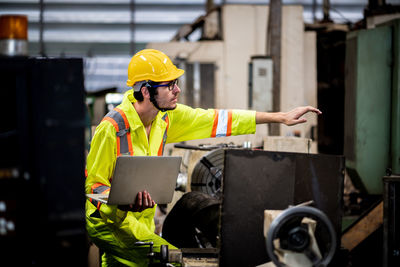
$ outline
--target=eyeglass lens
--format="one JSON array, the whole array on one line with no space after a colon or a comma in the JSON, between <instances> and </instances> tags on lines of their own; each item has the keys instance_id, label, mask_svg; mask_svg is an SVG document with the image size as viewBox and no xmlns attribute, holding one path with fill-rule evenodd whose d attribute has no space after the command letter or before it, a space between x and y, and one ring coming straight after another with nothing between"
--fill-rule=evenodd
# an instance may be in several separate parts
<instances>
[{"instance_id":1,"label":"eyeglass lens","mask_svg":"<svg viewBox=\"0 0 400 267\"><path fill-rule=\"evenodd\" d=\"M174 79L176 80L171 81L168 86L168 88L171 92L175 87L175 85L178 85L178 79Z\"/></svg>"}]
</instances>

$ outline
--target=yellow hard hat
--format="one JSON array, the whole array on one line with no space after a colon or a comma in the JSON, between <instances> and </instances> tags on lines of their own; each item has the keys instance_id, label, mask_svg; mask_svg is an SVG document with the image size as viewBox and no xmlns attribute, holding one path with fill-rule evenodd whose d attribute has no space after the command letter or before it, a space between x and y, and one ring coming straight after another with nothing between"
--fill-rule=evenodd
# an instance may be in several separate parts
<instances>
[{"instance_id":1,"label":"yellow hard hat","mask_svg":"<svg viewBox=\"0 0 400 267\"><path fill-rule=\"evenodd\" d=\"M126 84L131 87L138 81L148 81L148 80L156 82L172 81L184 74L184 70L177 68L172 62L169 57L162 52L154 49L145 49L136 53L132 58L129 64L128 69L128 79Z\"/></svg>"}]
</instances>

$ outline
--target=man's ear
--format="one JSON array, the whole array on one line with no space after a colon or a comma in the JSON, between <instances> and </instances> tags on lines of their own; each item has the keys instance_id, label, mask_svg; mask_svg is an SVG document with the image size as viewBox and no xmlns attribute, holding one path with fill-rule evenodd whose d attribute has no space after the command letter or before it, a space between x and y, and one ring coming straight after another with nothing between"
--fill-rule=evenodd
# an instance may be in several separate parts
<instances>
[{"instance_id":1,"label":"man's ear","mask_svg":"<svg viewBox=\"0 0 400 267\"><path fill-rule=\"evenodd\" d=\"M150 94L148 88L145 86L144 85L141 89L142 94L144 98L148 98L148 99L150 98Z\"/></svg>"}]
</instances>

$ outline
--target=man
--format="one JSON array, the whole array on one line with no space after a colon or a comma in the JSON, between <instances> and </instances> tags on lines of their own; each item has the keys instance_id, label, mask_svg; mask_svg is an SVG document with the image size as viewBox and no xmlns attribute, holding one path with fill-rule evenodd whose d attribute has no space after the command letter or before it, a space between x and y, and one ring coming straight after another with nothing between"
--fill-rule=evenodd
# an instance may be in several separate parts
<instances>
[{"instance_id":1,"label":"man","mask_svg":"<svg viewBox=\"0 0 400 267\"><path fill-rule=\"evenodd\" d=\"M145 49L134 55L129 64L127 85L134 88L126 92L122 103L113 111L109 113L96 129L91 145L90 153L87 158L87 176L85 188L86 193L96 193L103 194L109 191L110 183L117 156L124 154L143 156L162 155L165 143L172 143L196 139L254 133L256 124L261 123L283 123L287 125L293 125L307 121L300 117L309 111L321 114L318 109L311 107L299 107L287 113L280 112L272 113L237 110L212 110L194 109L177 103L180 90L176 80L185 72L176 67L164 53L151 49ZM156 205L147 191L138 193L135 204L125 207L101 204L89 198L86 203L86 216L88 233L92 240L104 253L102 257L102 266L147 266L148 262L147 257L148 247L138 246L136 241L153 242L155 251L159 251L161 245L168 245L171 250L176 248L154 233L155 227L153 219Z\"/></svg>"}]
</instances>

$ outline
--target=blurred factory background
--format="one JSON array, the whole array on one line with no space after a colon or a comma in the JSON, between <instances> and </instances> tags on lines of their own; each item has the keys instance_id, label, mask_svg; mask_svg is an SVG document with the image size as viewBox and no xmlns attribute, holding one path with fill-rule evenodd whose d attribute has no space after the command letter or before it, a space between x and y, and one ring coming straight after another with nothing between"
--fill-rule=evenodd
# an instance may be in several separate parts
<instances>
[{"instance_id":1,"label":"blurred factory background","mask_svg":"<svg viewBox=\"0 0 400 267\"><path fill-rule=\"evenodd\" d=\"M85 158L94 128L108 111L120 103L126 90L127 66L134 53L145 48L160 49L186 72L180 83L182 90L180 102L194 107L252 109L263 111L287 111L299 105L312 105L323 111L322 117L307 116L308 122L291 128L283 125L258 126L256 135L191 141L183 144L170 144L164 154L182 156L182 165L174 203L165 208L165 213L188 191L200 191L218 199L209 206L218 205L222 210L218 236L221 246L206 255L219 259L220 266L256 266L273 259L268 256L264 236L251 230L238 236L237 232L250 226L235 223L245 216L248 224L262 228L264 224L264 210L283 210L289 206L312 200L315 207L327 214L335 233L320 248L332 262L329 266L400 266L399 196L400 188L400 0L255 0L251 1L227 0L78 0L20 0L8 1L0 0L0 100L4 121L0 127L0 234L1 266L49 266L95 266L93 251L84 227L84 176ZM246 187L260 200L251 209L260 211L258 215L238 213L237 197L247 198L236 189ZM167 234L179 235L180 224L184 217L171 218ZM14 20L22 25L18 34L10 34ZM223 174L225 185L208 183ZM161 214L158 220L162 222L168 214ZM217 193L222 191L225 197L223 202Z\"/></svg>"},{"instance_id":2,"label":"blurred factory background","mask_svg":"<svg viewBox=\"0 0 400 267\"><path fill-rule=\"evenodd\" d=\"M94 1L90 0L80 1L60 1L56 0L40 1L0 1L1 10L0 14L24 14L28 16L29 55L64 56L77 56L85 58L85 89L89 92L115 87L122 91L126 90L125 84L120 82L125 79L126 71L126 66L134 52L145 48L148 43L157 42L169 42L183 25L194 23L197 18L206 14L208 6L207 1L197 0L180 1L176 0L154 1L136 1L122 0L112 1L106 0ZM352 1L331 1L330 18L337 23L354 24L363 18L363 10L368 0L354 0ZM305 23L310 23L323 19L322 0L292 1L282 1L286 5L297 5L303 8L302 14ZM219 1L210 1L216 6L223 4L253 5L258 4L264 5L269 2L265 0L249 1ZM200 29L189 36L188 41L197 41L202 37Z\"/></svg>"}]
</instances>

